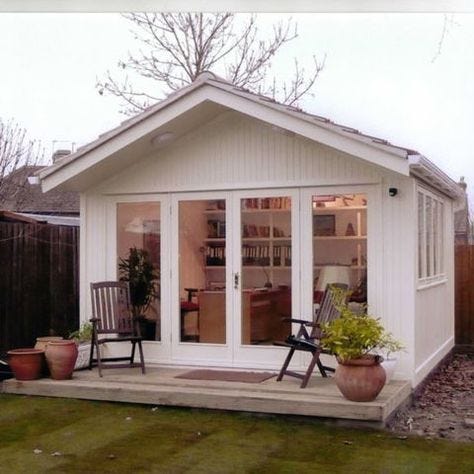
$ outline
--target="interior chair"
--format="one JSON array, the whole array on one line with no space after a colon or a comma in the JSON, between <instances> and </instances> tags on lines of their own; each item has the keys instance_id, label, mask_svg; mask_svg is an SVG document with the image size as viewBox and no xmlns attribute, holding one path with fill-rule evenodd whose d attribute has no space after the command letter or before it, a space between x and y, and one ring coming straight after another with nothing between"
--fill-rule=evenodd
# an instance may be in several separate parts
<instances>
[{"instance_id":1,"label":"interior chair","mask_svg":"<svg viewBox=\"0 0 474 474\"><path fill-rule=\"evenodd\" d=\"M129 286L127 282L106 281L104 282L91 283L92 315L91 321L92 325L92 336L89 369L96 364L98 368L99 376L102 377L102 369L110 368L141 367L141 371L145 375L145 366L142 345L142 339L137 321L132 317ZM131 356L111 357L101 357L100 346L106 343L110 344L116 342L131 342ZM134 363L135 351L138 344L140 363ZM128 363L116 363L121 361L128 361ZM94 359L94 350L96 355Z\"/></svg>"},{"instance_id":2,"label":"interior chair","mask_svg":"<svg viewBox=\"0 0 474 474\"><path fill-rule=\"evenodd\" d=\"M302 379L301 388L305 388L307 385L316 365L320 372L322 377L327 377L327 372L334 372L334 368L323 365L320 359L320 354L329 352L323 350L320 344L320 340L322 336L321 325L329 322L339 317L339 312L338 307L347 297L347 293L348 285L341 283L333 283L327 285L322 298L320 306L315 313L313 321L289 318L289 322L300 324L297 334L289 336L285 342L274 342L275 345L287 347L290 349L277 378L278 382L286 375ZM305 373L303 374L288 369L291 360L296 351L302 351L310 353L312 357Z\"/></svg>"},{"instance_id":3,"label":"interior chair","mask_svg":"<svg viewBox=\"0 0 474 474\"><path fill-rule=\"evenodd\" d=\"M180 306L180 334L182 342L186 341L199 342L199 312L200 308L197 300L198 288L186 288L184 289L187 293L187 298L185 301L181 301ZM196 326L194 331L190 331L187 327L190 316L195 312L196 322Z\"/></svg>"}]
</instances>

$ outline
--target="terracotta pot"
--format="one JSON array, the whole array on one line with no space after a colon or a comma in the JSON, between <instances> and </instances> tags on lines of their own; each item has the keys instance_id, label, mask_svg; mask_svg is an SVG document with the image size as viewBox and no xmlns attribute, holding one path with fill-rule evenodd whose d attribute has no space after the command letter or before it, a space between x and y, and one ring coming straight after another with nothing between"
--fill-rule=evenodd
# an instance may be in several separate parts
<instances>
[{"instance_id":1,"label":"terracotta pot","mask_svg":"<svg viewBox=\"0 0 474 474\"><path fill-rule=\"evenodd\" d=\"M389 383L395 373L397 365L398 365L398 359L394 358L390 358L388 359L384 359L384 360L381 364L384 369L386 373L386 383Z\"/></svg>"},{"instance_id":2,"label":"terracotta pot","mask_svg":"<svg viewBox=\"0 0 474 474\"><path fill-rule=\"evenodd\" d=\"M44 337L37 337L36 339L35 348L45 350L48 343L51 342L59 341L63 340L63 337L57 336L46 336Z\"/></svg>"},{"instance_id":3,"label":"terracotta pot","mask_svg":"<svg viewBox=\"0 0 474 474\"><path fill-rule=\"evenodd\" d=\"M15 349L8 351L8 361L16 379L19 380L34 380L40 378L42 369L44 362L44 350L31 348L24 348L20 349Z\"/></svg>"},{"instance_id":4,"label":"terracotta pot","mask_svg":"<svg viewBox=\"0 0 474 474\"><path fill-rule=\"evenodd\" d=\"M361 402L373 401L378 395L384 386L386 379L386 375L385 371L380 364L380 358L370 356L364 358L345 361L339 361L335 374L335 381L337 386L345 398L352 401Z\"/></svg>"},{"instance_id":5,"label":"terracotta pot","mask_svg":"<svg viewBox=\"0 0 474 474\"><path fill-rule=\"evenodd\" d=\"M48 342L45 353L46 360L52 379L58 380L62 380L71 378L78 354L77 344L73 341L67 340L61 341Z\"/></svg>"},{"instance_id":6,"label":"terracotta pot","mask_svg":"<svg viewBox=\"0 0 474 474\"><path fill-rule=\"evenodd\" d=\"M57 336L45 336L43 337L38 337L36 338L35 349L40 349L44 351L45 351L48 344L50 342L58 341L63 340L63 337ZM48 377L50 374L45 358L43 358L42 373L43 376Z\"/></svg>"}]
</instances>

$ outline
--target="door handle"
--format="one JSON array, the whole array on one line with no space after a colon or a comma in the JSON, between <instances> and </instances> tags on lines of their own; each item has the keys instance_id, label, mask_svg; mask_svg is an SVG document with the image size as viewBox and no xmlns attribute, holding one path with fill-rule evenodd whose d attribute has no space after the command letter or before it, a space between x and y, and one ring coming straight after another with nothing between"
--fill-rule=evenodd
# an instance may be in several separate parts
<instances>
[{"instance_id":1,"label":"door handle","mask_svg":"<svg viewBox=\"0 0 474 474\"><path fill-rule=\"evenodd\" d=\"M234 289L238 289L239 287L239 274L237 271L234 275Z\"/></svg>"}]
</instances>

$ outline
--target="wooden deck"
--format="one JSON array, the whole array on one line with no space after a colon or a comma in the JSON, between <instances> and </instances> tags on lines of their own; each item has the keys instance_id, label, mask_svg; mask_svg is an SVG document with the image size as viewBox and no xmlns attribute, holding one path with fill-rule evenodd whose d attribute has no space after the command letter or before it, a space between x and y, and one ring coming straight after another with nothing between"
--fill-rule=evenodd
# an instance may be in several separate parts
<instances>
[{"instance_id":1,"label":"wooden deck","mask_svg":"<svg viewBox=\"0 0 474 474\"><path fill-rule=\"evenodd\" d=\"M12 379L3 382L2 391L6 393L97 400L215 409L307 416L362 421L375 425L383 425L393 412L408 399L411 393L410 383L403 381L392 381L386 385L375 402L357 403L345 400L339 392L332 378L324 379L315 375L310 381L306 389L299 389L300 381L290 377L276 383L275 377L260 383L253 383L210 381L179 379L174 377L191 369L148 366L146 375L142 375L138 369L115 369L105 371L104 377L100 378L96 370L75 371L73 379L65 381L56 381L46 378L34 381L19 381Z\"/></svg>"}]
</instances>

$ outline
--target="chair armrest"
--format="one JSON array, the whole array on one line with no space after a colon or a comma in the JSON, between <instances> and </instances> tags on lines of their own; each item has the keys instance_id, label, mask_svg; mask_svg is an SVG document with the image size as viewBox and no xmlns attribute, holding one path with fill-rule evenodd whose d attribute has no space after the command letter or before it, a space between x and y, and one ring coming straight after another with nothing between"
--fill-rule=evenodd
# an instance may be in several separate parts
<instances>
[{"instance_id":1,"label":"chair armrest","mask_svg":"<svg viewBox=\"0 0 474 474\"><path fill-rule=\"evenodd\" d=\"M309 327L320 327L320 323L311 321L307 321L305 325Z\"/></svg>"},{"instance_id":2,"label":"chair armrest","mask_svg":"<svg viewBox=\"0 0 474 474\"><path fill-rule=\"evenodd\" d=\"M286 322L289 322L302 324L307 325L310 323L312 324L312 322L307 320L298 319L292 318L283 318L282 320Z\"/></svg>"}]
</instances>

